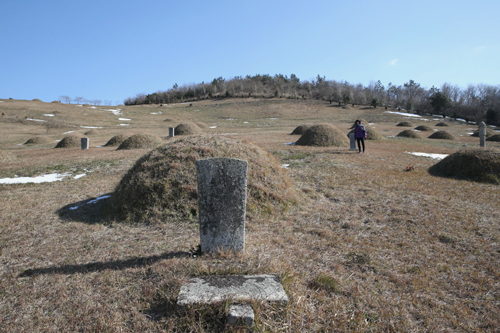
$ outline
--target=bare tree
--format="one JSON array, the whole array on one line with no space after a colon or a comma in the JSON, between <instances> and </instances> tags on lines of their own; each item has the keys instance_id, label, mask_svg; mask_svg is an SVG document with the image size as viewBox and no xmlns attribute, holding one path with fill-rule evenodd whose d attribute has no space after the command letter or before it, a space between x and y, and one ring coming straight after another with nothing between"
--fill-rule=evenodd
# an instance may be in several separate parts
<instances>
[{"instance_id":1,"label":"bare tree","mask_svg":"<svg viewBox=\"0 0 500 333\"><path fill-rule=\"evenodd\" d=\"M64 95L60 95L62 96L59 96L59 99L64 102L68 104L72 102L71 101L72 99L68 96Z\"/></svg>"},{"instance_id":2,"label":"bare tree","mask_svg":"<svg viewBox=\"0 0 500 333\"><path fill-rule=\"evenodd\" d=\"M81 102L84 101L84 98L82 97L76 97L72 100L76 103L79 104L83 103Z\"/></svg>"}]
</instances>

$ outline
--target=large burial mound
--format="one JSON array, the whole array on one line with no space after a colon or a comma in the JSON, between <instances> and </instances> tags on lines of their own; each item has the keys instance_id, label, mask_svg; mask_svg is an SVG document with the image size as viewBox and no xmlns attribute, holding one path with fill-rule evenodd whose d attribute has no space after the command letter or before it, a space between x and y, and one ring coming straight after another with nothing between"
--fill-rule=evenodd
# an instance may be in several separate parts
<instances>
[{"instance_id":1,"label":"large burial mound","mask_svg":"<svg viewBox=\"0 0 500 333\"><path fill-rule=\"evenodd\" d=\"M399 123L395 126L406 127L411 127L415 126L410 122L408 121L404 121Z\"/></svg>"},{"instance_id":2,"label":"large burial mound","mask_svg":"<svg viewBox=\"0 0 500 333\"><path fill-rule=\"evenodd\" d=\"M124 141L120 144L117 150L141 149L150 148L154 148L163 142L158 136L151 134L136 134L129 137Z\"/></svg>"},{"instance_id":3,"label":"large burial mound","mask_svg":"<svg viewBox=\"0 0 500 333\"><path fill-rule=\"evenodd\" d=\"M488 138L496 134L494 131L488 128L486 128L486 138ZM479 137L479 129L475 131L474 131L472 135L470 136L475 137Z\"/></svg>"},{"instance_id":4,"label":"large burial mound","mask_svg":"<svg viewBox=\"0 0 500 333\"><path fill-rule=\"evenodd\" d=\"M430 135L428 138L433 139L439 139L452 140L456 140L455 136L448 132L443 130L444 131L438 131Z\"/></svg>"},{"instance_id":5,"label":"large burial mound","mask_svg":"<svg viewBox=\"0 0 500 333\"><path fill-rule=\"evenodd\" d=\"M124 142L125 140L131 136L133 135L131 134L122 133L114 136L104 145L107 147L113 147L118 146Z\"/></svg>"},{"instance_id":6,"label":"large burial mound","mask_svg":"<svg viewBox=\"0 0 500 333\"><path fill-rule=\"evenodd\" d=\"M55 147L56 148L70 148L81 147L81 137L76 135L70 135L65 137L60 141L59 141Z\"/></svg>"},{"instance_id":7,"label":"large burial mound","mask_svg":"<svg viewBox=\"0 0 500 333\"><path fill-rule=\"evenodd\" d=\"M23 144L27 145L31 145L46 144L52 143L55 141L49 137L45 136L37 136L29 139Z\"/></svg>"},{"instance_id":8,"label":"large burial mound","mask_svg":"<svg viewBox=\"0 0 500 333\"><path fill-rule=\"evenodd\" d=\"M417 126L415 129L415 130L422 131L432 131L434 130L430 127L426 125L419 125L421 126Z\"/></svg>"},{"instance_id":9,"label":"large burial mound","mask_svg":"<svg viewBox=\"0 0 500 333\"><path fill-rule=\"evenodd\" d=\"M462 150L448 156L439 162L429 168L429 172L433 175L439 176L450 177L461 179L467 179L498 184L500 180L500 151L491 149L477 148Z\"/></svg>"},{"instance_id":10,"label":"large burial mound","mask_svg":"<svg viewBox=\"0 0 500 333\"><path fill-rule=\"evenodd\" d=\"M177 135L188 135L199 134L202 132L199 126L194 123L190 122L186 122L188 123L182 123L175 127L174 134Z\"/></svg>"},{"instance_id":11,"label":"large burial mound","mask_svg":"<svg viewBox=\"0 0 500 333\"><path fill-rule=\"evenodd\" d=\"M196 169L195 160L219 157L227 157L248 160L248 188L247 211L250 217L261 212L268 214L276 214L282 211L296 200L289 177L276 158L259 147L248 141L241 141L222 136L212 136L200 135L182 138L158 147L140 158L124 177L116 188L110 200L108 212L111 218L133 222L144 222L148 223L173 221L178 220L191 220L195 218L198 210Z\"/></svg>"},{"instance_id":12,"label":"large burial mound","mask_svg":"<svg viewBox=\"0 0 500 333\"><path fill-rule=\"evenodd\" d=\"M324 123L325 124L314 125L308 128L296 143L296 145L315 146L336 146L338 147L349 146L349 141L341 131L336 127L330 124Z\"/></svg>"},{"instance_id":13,"label":"large burial mound","mask_svg":"<svg viewBox=\"0 0 500 333\"><path fill-rule=\"evenodd\" d=\"M364 125L365 129L367 133L367 140L382 140L384 137L376 130L369 126ZM354 133L355 130L353 129L346 135L349 136L349 134Z\"/></svg>"},{"instance_id":14,"label":"large burial mound","mask_svg":"<svg viewBox=\"0 0 500 333\"><path fill-rule=\"evenodd\" d=\"M206 123L202 122L196 122L195 124L201 129L208 129L209 127Z\"/></svg>"},{"instance_id":15,"label":"large burial mound","mask_svg":"<svg viewBox=\"0 0 500 333\"><path fill-rule=\"evenodd\" d=\"M0 150L0 162L6 162L14 160L17 158L15 155L7 151L4 151Z\"/></svg>"},{"instance_id":16,"label":"large burial mound","mask_svg":"<svg viewBox=\"0 0 500 333\"><path fill-rule=\"evenodd\" d=\"M422 137L415 132L416 131L410 130L405 130L401 132L396 136L399 137L409 138L416 139L420 138Z\"/></svg>"},{"instance_id":17,"label":"large burial mound","mask_svg":"<svg viewBox=\"0 0 500 333\"><path fill-rule=\"evenodd\" d=\"M500 142L500 134L495 134L491 136L486 139L486 141L489 141Z\"/></svg>"},{"instance_id":18,"label":"large burial mound","mask_svg":"<svg viewBox=\"0 0 500 333\"><path fill-rule=\"evenodd\" d=\"M300 135L304 134L304 132L312 125L308 125L307 124L303 125L300 125L295 128L292 132L291 135Z\"/></svg>"},{"instance_id":19,"label":"large burial mound","mask_svg":"<svg viewBox=\"0 0 500 333\"><path fill-rule=\"evenodd\" d=\"M440 122L438 123L434 126L446 127L450 126L448 123L444 122Z\"/></svg>"},{"instance_id":20,"label":"large burial mound","mask_svg":"<svg viewBox=\"0 0 500 333\"><path fill-rule=\"evenodd\" d=\"M92 129L88 131L83 134L87 136L92 136L99 135L100 133L99 131L95 129Z\"/></svg>"}]
</instances>

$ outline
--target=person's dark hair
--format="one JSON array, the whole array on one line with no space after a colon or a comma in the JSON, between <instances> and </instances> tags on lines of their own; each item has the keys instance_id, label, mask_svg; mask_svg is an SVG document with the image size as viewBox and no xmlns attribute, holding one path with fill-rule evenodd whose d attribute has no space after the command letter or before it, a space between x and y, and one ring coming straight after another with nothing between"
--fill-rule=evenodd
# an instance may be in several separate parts
<instances>
[{"instance_id":1,"label":"person's dark hair","mask_svg":"<svg viewBox=\"0 0 500 333\"><path fill-rule=\"evenodd\" d=\"M361 121L359 119L354 122L357 124L361 124Z\"/></svg>"}]
</instances>

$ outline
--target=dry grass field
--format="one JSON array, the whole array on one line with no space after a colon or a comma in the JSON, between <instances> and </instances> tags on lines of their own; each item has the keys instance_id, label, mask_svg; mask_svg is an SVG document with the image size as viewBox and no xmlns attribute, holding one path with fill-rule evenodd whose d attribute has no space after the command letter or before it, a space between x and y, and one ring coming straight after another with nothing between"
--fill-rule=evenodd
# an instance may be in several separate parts
<instances>
[{"instance_id":1,"label":"dry grass field","mask_svg":"<svg viewBox=\"0 0 500 333\"><path fill-rule=\"evenodd\" d=\"M500 325L500 185L432 176L427 169L438 161L407 152L450 154L466 147L478 147L480 138L471 137L477 126L449 120L447 129L457 140L427 139L433 132L418 132L421 137L416 139L394 137L403 129L396 125L402 121L439 130L435 125L443 120L430 116L408 119L404 116L366 107L343 108L318 101L239 99L225 99L173 105L92 107L30 101L0 100L0 152L11 157L0 160L0 178L39 176L57 172L71 175L60 181L36 184L0 184L0 332L223 332L227 302L210 306L196 306L180 313L174 305L180 288L192 276L263 273L279 275L291 302L284 308L261 302L252 303L256 317L255 332L496 332ZM286 168L298 199L281 214L270 213L264 209L248 216L246 227L246 251L241 254L224 253L196 255L199 233L196 218L170 218L154 223L125 222L102 215L108 198L92 203L92 199L111 194L134 163L151 149L118 150L114 147L101 147L117 134L154 134L169 143L168 129L184 122L202 122L213 128L201 129L206 134L228 135L238 139L247 139L274 155ZM348 147L319 147L284 145L298 140L299 135L289 135L298 125L331 123L347 134L356 118L366 119L385 139L376 141L366 140L366 154L349 151ZM55 145L70 132L81 136L95 126L99 133L90 136L90 149L68 148L54 149ZM54 143L21 145L36 136L49 136ZM500 150L500 142L487 142L488 147Z\"/></svg>"}]
</instances>

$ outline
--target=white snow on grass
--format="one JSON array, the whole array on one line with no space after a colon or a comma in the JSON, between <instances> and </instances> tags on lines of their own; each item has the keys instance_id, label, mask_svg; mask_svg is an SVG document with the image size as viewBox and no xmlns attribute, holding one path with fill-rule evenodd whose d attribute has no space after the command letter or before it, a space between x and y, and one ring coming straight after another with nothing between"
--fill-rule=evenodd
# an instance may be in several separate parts
<instances>
[{"instance_id":1,"label":"white snow on grass","mask_svg":"<svg viewBox=\"0 0 500 333\"><path fill-rule=\"evenodd\" d=\"M43 120L37 119L28 118L25 120L36 121L43 122L47 122L47 120Z\"/></svg>"},{"instance_id":2,"label":"white snow on grass","mask_svg":"<svg viewBox=\"0 0 500 333\"><path fill-rule=\"evenodd\" d=\"M43 116L52 117L56 116L53 114L43 114Z\"/></svg>"},{"instance_id":3,"label":"white snow on grass","mask_svg":"<svg viewBox=\"0 0 500 333\"><path fill-rule=\"evenodd\" d=\"M388 111L383 111L386 113L396 114L409 117L416 117L421 118L421 116L416 114L400 112Z\"/></svg>"},{"instance_id":4,"label":"white snow on grass","mask_svg":"<svg viewBox=\"0 0 500 333\"><path fill-rule=\"evenodd\" d=\"M128 126L131 124L120 124L117 126Z\"/></svg>"},{"instance_id":5,"label":"white snow on grass","mask_svg":"<svg viewBox=\"0 0 500 333\"><path fill-rule=\"evenodd\" d=\"M123 109L102 109L100 110L112 112L113 114L117 116L121 115L121 110Z\"/></svg>"},{"instance_id":6,"label":"white snow on grass","mask_svg":"<svg viewBox=\"0 0 500 333\"><path fill-rule=\"evenodd\" d=\"M155 115L158 114L162 114L162 112L160 111L158 112L154 112L150 113Z\"/></svg>"},{"instance_id":7,"label":"white snow on grass","mask_svg":"<svg viewBox=\"0 0 500 333\"><path fill-rule=\"evenodd\" d=\"M437 159L439 160L443 159L449 155L447 154L441 154L431 153L413 152L406 152L404 153L410 154L416 156L424 157L428 157L433 159Z\"/></svg>"},{"instance_id":8,"label":"white snow on grass","mask_svg":"<svg viewBox=\"0 0 500 333\"><path fill-rule=\"evenodd\" d=\"M90 106L92 107L88 107L94 109L97 107L94 106Z\"/></svg>"},{"instance_id":9,"label":"white snow on grass","mask_svg":"<svg viewBox=\"0 0 500 333\"><path fill-rule=\"evenodd\" d=\"M96 199L88 201L86 204L94 204L101 200L106 199L110 197L110 195L106 195L98 197ZM75 210L79 208L81 206L74 206L69 208L71 210Z\"/></svg>"},{"instance_id":10,"label":"white snow on grass","mask_svg":"<svg viewBox=\"0 0 500 333\"><path fill-rule=\"evenodd\" d=\"M77 105L75 106L81 107L84 105Z\"/></svg>"},{"instance_id":11,"label":"white snow on grass","mask_svg":"<svg viewBox=\"0 0 500 333\"><path fill-rule=\"evenodd\" d=\"M282 164L281 167L287 169L289 169L290 164Z\"/></svg>"},{"instance_id":12,"label":"white snow on grass","mask_svg":"<svg viewBox=\"0 0 500 333\"><path fill-rule=\"evenodd\" d=\"M291 142L289 143L284 143L284 145L295 145L295 142Z\"/></svg>"},{"instance_id":13,"label":"white snow on grass","mask_svg":"<svg viewBox=\"0 0 500 333\"><path fill-rule=\"evenodd\" d=\"M236 120L238 119L232 118L226 118L226 120Z\"/></svg>"},{"instance_id":14,"label":"white snow on grass","mask_svg":"<svg viewBox=\"0 0 500 333\"><path fill-rule=\"evenodd\" d=\"M268 118L271 120L276 120L280 118L278 118Z\"/></svg>"},{"instance_id":15,"label":"white snow on grass","mask_svg":"<svg viewBox=\"0 0 500 333\"><path fill-rule=\"evenodd\" d=\"M217 126L210 126L209 128L213 129L217 128Z\"/></svg>"},{"instance_id":16,"label":"white snow on grass","mask_svg":"<svg viewBox=\"0 0 500 333\"><path fill-rule=\"evenodd\" d=\"M248 124L250 122L246 121L242 123Z\"/></svg>"},{"instance_id":17,"label":"white snow on grass","mask_svg":"<svg viewBox=\"0 0 500 333\"><path fill-rule=\"evenodd\" d=\"M73 177L73 179L78 179L83 177L87 175L86 173L82 173L84 174L80 174Z\"/></svg>"},{"instance_id":18,"label":"white snow on grass","mask_svg":"<svg viewBox=\"0 0 500 333\"><path fill-rule=\"evenodd\" d=\"M79 126L82 128L92 129L103 128L103 127L88 126Z\"/></svg>"},{"instance_id":19,"label":"white snow on grass","mask_svg":"<svg viewBox=\"0 0 500 333\"><path fill-rule=\"evenodd\" d=\"M117 120L124 121L130 121L133 119L124 118L120 118Z\"/></svg>"},{"instance_id":20,"label":"white snow on grass","mask_svg":"<svg viewBox=\"0 0 500 333\"><path fill-rule=\"evenodd\" d=\"M0 179L0 184L11 184L32 183L39 183L52 182L59 181L70 175L69 173L57 174L59 173L52 173L54 174L49 174L40 176L32 177L24 177L6 178Z\"/></svg>"},{"instance_id":21,"label":"white snow on grass","mask_svg":"<svg viewBox=\"0 0 500 333\"><path fill-rule=\"evenodd\" d=\"M72 131L65 132L62 134L67 134L75 132L74 130Z\"/></svg>"}]
</instances>

